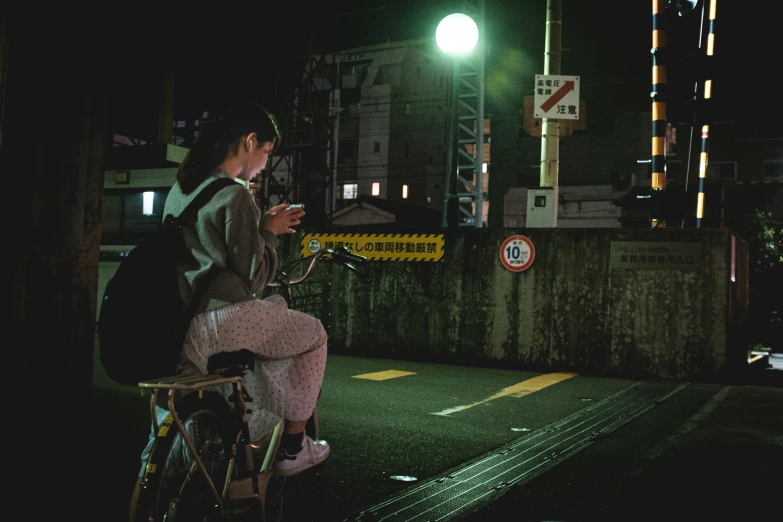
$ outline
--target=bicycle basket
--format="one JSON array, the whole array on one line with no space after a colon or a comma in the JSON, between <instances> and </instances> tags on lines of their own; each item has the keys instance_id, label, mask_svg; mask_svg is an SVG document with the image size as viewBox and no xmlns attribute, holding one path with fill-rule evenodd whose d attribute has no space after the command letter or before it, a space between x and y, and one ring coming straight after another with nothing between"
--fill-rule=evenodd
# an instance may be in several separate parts
<instances>
[{"instance_id":1,"label":"bicycle basket","mask_svg":"<svg viewBox=\"0 0 783 522\"><path fill-rule=\"evenodd\" d=\"M290 287L291 291L291 298L289 304L289 308L306 313L315 317L320 320L328 334L329 330L329 309L330 283L326 281L304 281ZM266 287L262 293L262 298L268 297L274 294L280 294L284 296L287 290L285 287Z\"/></svg>"}]
</instances>

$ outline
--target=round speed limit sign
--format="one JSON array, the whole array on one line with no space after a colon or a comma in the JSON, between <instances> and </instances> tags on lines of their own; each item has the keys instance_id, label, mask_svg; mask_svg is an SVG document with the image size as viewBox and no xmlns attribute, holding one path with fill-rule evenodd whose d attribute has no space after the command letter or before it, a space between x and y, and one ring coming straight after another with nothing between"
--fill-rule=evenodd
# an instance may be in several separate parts
<instances>
[{"instance_id":1,"label":"round speed limit sign","mask_svg":"<svg viewBox=\"0 0 783 522\"><path fill-rule=\"evenodd\" d=\"M317 239L311 239L308 243L308 249L310 253L314 254L320 250L321 248L321 242Z\"/></svg>"},{"instance_id":2,"label":"round speed limit sign","mask_svg":"<svg viewBox=\"0 0 783 522\"><path fill-rule=\"evenodd\" d=\"M535 257L535 249L531 240L525 236L519 235L515 235L507 238L502 244L500 248L500 260L504 267L513 272L520 272L529 268L532 264Z\"/></svg>"}]
</instances>

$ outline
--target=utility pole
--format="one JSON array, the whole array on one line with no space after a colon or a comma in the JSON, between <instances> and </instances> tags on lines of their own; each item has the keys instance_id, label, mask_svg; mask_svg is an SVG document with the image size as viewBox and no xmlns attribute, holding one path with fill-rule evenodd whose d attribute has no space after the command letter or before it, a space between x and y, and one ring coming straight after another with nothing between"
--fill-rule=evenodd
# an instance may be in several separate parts
<instances>
[{"instance_id":1,"label":"utility pole","mask_svg":"<svg viewBox=\"0 0 783 522\"><path fill-rule=\"evenodd\" d=\"M459 146L457 137L459 132L459 76L460 60L456 58L451 61L453 65L451 97L451 110L448 134L448 148L446 162L446 173L444 187L444 198L442 212L442 227L455 229L459 228L459 201L457 183L458 185L458 164Z\"/></svg>"},{"instance_id":2,"label":"utility pole","mask_svg":"<svg viewBox=\"0 0 783 522\"><path fill-rule=\"evenodd\" d=\"M460 0L462 14L474 21L479 38L472 49L452 53L453 71L451 97L451 118L448 136L449 146L448 150L441 224L444 228L468 227L482 228L484 223L485 189L483 166L484 136L484 78L485 48L484 23L485 9L484 0Z\"/></svg>"},{"instance_id":3,"label":"utility pole","mask_svg":"<svg viewBox=\"0 0 783 522\"><path fill-rule=\"evenodd\" d=\"M558 186L559 168L559 146L560 128L558 119L542 118L542 131L540 177L540 187L552 187L552 207L551 228L557 228L559 190ZM545 46L544 75L561 75L561 41L562 19L562 0L547 0L546 37Z\"/></svg>"}]
</instances>

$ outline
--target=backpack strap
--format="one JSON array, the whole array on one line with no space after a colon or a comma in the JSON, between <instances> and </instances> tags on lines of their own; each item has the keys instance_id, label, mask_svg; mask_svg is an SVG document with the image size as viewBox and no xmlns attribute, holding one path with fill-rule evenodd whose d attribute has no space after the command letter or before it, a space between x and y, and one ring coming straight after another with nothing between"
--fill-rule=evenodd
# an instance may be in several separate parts
<instances>
[{"instance_id":1,"label":"backpack strap","mask_svg":"<svg viewBox=\"0 0 783 522\"><path fill-rule=\"evenodd\" d=\"M186 222L189 217L193 215L211 199L218 192L225 187L238 183L232 179L223 177L215 180L205 187L202 190L173 221L175 225L179 226ZM185 308L183 315L175 328L175 332L179 341L183 342L192 317L195 315L196 308L205 289L207 280L211 279L215 271L213 267L206 275L199 285L195 287ZM173 218L170 214L166 219Z\"/></svg>"},{"instance_id":2,"label":"backpack strap","mask_svg":"<svg viewBox=\"0 0 783 522\"><path fill-rule=\"evenodd\" d=\"M238 183L230 178L221 177L215 180L201 190L201 191L186 207L175 220L179 225L187 221L189 217L197 213L199 209L203 206L218 192L223 188Z\"/></svg>"}]
</instances>

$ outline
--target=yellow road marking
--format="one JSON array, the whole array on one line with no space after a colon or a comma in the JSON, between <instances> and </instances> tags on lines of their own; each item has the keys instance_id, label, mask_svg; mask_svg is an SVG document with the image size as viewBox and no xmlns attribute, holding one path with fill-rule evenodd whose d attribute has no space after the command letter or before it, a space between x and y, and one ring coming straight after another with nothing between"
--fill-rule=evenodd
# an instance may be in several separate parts
<instances>
[{"instance_id":1,"label":"yellow road marking","mask_svg":"<svg viewBox=\"0 0 783 522\"><path fill-rule=\"evenodd\" d=\"M353 376L353 378L365 379L379 381L402 377L415 374L415 372L402 371L396 370L387 370L383 371L370 373Z\"/></svg>"},{"instance_id":2,"label":"yellow road marking","mask_svg":"<svg viewBox=\"0 0 783 522\"><path fill-rule=\"evenodd\" d=\"M446 416L458 412L463 411L470 408L504 396L521 397L568 379L579 375L575 373L551 373L538 376L505 388L493 395L480 401L467 405L459 406L432 413L434 415Z\"/></svg>"}]
</instances>

